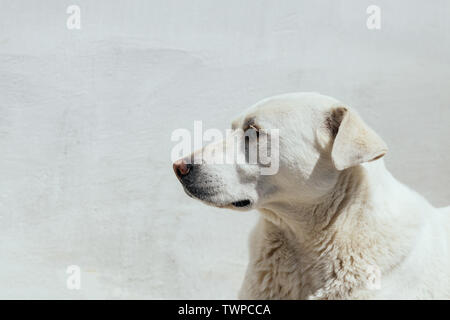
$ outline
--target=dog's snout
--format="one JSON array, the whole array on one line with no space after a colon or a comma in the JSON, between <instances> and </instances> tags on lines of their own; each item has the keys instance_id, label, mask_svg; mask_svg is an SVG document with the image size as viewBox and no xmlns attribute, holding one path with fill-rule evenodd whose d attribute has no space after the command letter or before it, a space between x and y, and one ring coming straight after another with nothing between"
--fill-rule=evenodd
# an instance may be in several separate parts
<instances>
[{"instance_id":1,"label":"dog's snout","mask_svg":"<svg viewBox=\"0 0 450 320\"><path fill-rule=\"evenodd\" d=\"M174 171L178 178L180 178L180 179L189 174L189 173L192 169L192 165L186 162L185 160L181 159L179 160L178 160L173 163L173 167Z\"/></svg>"}]
</instances>

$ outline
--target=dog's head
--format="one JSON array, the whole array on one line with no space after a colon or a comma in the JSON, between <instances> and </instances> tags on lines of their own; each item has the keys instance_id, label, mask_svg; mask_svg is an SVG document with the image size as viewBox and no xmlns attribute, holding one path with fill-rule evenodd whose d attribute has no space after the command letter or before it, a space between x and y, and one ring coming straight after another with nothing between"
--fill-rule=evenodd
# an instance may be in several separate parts
<instances>
[{"instance_id":1,"label":"dog's head","mask_svg":"<svg viewBox=\"0 0 450 320\"><path fill-rule=\"evenodd\" d=\"M214 206L245 210L256 208L264 208L272 203L315 203L332 189L336 183L340 173L348 168L382 157L387 151L387 147L381 138L361 120L356 113L333 98L313 93L295 93L277 96L263 100L250 108L247 112L233 121L231 133L222 141L213 143L174 163L174 170L188 195Z\"/></svg>"}]
</instances>

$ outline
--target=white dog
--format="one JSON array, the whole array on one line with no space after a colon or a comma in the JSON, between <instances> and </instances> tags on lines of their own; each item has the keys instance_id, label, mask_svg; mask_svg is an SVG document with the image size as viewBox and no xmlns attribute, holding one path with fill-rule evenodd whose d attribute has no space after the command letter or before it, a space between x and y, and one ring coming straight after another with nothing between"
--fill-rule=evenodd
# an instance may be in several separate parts
<instances>
[{"instance_id":1,"label":"white dog","mask_svg":"<svg viewBox=\"0 0 450 320\"><path fill-rule=\"evenodd\" d=\"M224 140L207 146L191 156L174 162L174 170L189 195L213 206L243 210L258 209L262 215L250 238L250 261L239 297L243 299L450 299L450 207L439 209L433 207L421 196L396 180L386 169L382 158L388 150L385 143L353 110L332 98L313 93L292 93L273 97L259 102L232 123L233 133ZM212 160L230 151L225 147L238 139L241 155L248 158L248 136L256 142L264 136L270 134L270 129L279 129L279 168L276 174L263 175L260 170L268 164L238 163L219 165ZM192 157L201 154L201 164L191 164Z\"/></svg>"}]
</instances>

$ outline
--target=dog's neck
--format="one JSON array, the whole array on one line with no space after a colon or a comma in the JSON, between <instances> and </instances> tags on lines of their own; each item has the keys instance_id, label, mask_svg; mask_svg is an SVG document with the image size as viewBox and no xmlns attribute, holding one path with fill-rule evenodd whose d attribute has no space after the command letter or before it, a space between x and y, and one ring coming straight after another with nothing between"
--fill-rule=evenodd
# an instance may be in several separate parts
<instances>
[{"instance_id":1,"label":"dog's neck","mask_svg":"<svg viewBox=\"0 0 450 320\"><path fill-rule=\"evenodd\" d=\"M369 181L370 177L366 169L360 166L343 170L338 177L335 185L329 192L314 203L306 203L291 201L274 203L261 210L265 218L279 227L293 233L297 242L301 245L307 245L311 242L315 242L317 238L325 234L340 232L349 232L352 228L352 223L346 224L347 219L350 214L353 221L357 220L362 213L362 209L368 207L367 205L370 199Z\"/></svg>"},{"instance_id":2,"label":"dog's neck","mask_svg":"<svg viewBox=\"0 0 450 320\"><path fill-rule=\"evenodd\" d=\"M397 183L385 168L382 161L366 166L359 166L342 171L333 190L318 203L313 205L294 204L285 205L279 204L271 208L260 210L267 222L283 230L286 239L297 252L298 260L298 265L305 282L311 282L307 278L310 270L320 270L326 282L332 279L341 282L336 275L343 274L353 274L356 265L360 268L369 268L373 265L382 272L386 272L399 264L411 247L413 234L404 234L400 235L387 233L385 226L391 223L408 223L407 219L398 216L384 207L386 203L375 203L381 196L374 197L374 193L389 192L389 184ZM338 298L341 294L331 293L327 296ZM322 266L333 266L332 270L325 268L321 271ZM320 284L315 287L319 290Z\"/></svg>"}]
</instances>

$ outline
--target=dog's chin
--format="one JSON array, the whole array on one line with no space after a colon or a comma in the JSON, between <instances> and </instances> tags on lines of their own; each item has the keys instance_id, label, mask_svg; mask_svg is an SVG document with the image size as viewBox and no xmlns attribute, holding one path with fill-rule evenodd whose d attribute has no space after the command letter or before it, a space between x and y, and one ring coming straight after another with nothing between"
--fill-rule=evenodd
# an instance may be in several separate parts
<instances>
[{"instance_id":1,"label":"dog's chin","mask_svg":"<svg viewBox=\"0 0 450 320\"><path fill-rule=\"evenodd\" d=\"M226 208L241 211L247 211L253 209L253 201L250 199L241 199L233 201L224 201L219 193L212 193L208 191L203 191L198 189L194 189L185 187L184 189L187 195L202 202L207 205L220 208Z\"/></svg>"}]
</instances>

